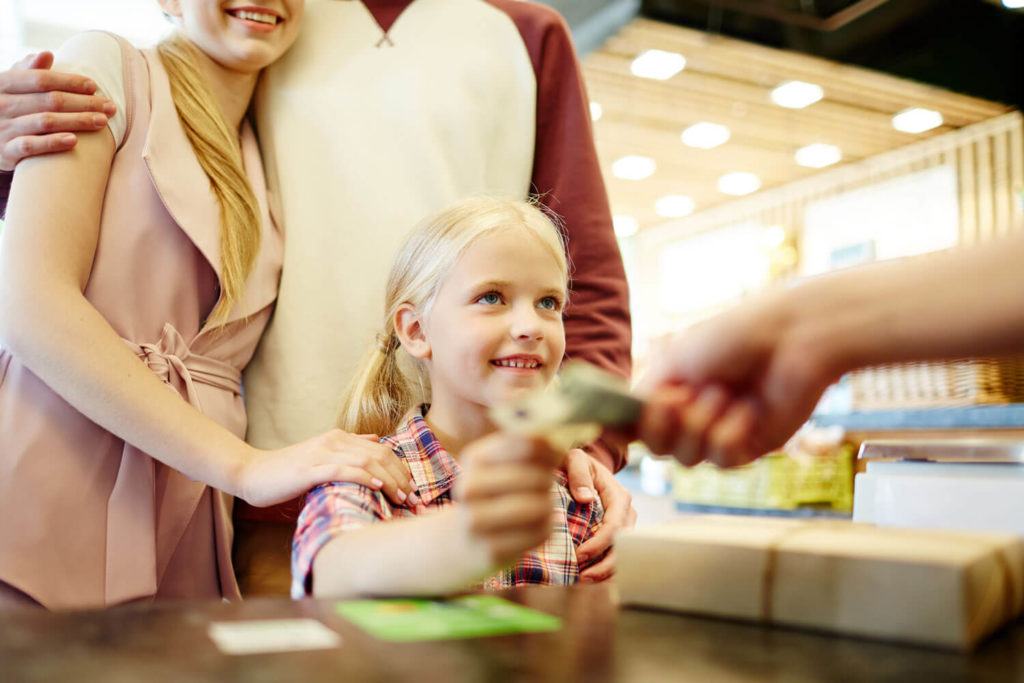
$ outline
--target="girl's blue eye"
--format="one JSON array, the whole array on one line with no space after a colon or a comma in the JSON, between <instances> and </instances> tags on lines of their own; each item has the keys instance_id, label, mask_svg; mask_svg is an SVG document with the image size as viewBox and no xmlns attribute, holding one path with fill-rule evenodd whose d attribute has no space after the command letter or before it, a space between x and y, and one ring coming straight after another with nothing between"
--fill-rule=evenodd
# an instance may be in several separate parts
<instances>
[{"instance_id":1,"label":"girl's blue eye","mask_svg":"<svg viewBox=\"0 0 1024 683\"><path fill-rule=\"evenodd\" d=\"M547 310L556 311L560 309L560 303L558 299L554 297L543 297L539 302L539 306L543 309Z\"/></svg>"},{"instance_id":2,"label":"girl's blue eye","mask_svg":"<svg viewBox=\"0 0 1024 683\"><path fill-rule=\"evenodd\" d=\"M501 302L500 296L495 292L489 292L479 297L477 301L484 304L495 305Z\"/></svg>"}]
</instances>

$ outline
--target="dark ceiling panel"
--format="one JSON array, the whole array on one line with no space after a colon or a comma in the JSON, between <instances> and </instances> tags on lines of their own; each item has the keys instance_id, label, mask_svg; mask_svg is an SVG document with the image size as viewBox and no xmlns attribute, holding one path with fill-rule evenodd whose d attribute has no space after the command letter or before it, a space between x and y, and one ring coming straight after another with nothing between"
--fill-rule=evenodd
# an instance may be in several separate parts
<instances>
[{"instance_id":1,"label":"dark ceiling panel","mask_svg":"<svg viewBox=\"0 0 1024 683\"><path fill-rule=\"evenodd\" d=\"M790 49L897 75L952 90L1024 108L1024 12L1007 10L997 3L980 0L893 0L863 4L862 0L643 0L641 13L647 17L732 36L775 47ZM831 31L813 27L856 10L869 10Z\"/></svg>"}]
</instances>

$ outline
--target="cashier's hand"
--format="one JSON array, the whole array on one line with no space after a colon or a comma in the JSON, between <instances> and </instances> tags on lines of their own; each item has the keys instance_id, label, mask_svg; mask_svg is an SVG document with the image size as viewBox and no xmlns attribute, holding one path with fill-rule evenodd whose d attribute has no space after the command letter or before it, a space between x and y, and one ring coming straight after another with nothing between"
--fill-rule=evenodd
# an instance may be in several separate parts
<instances>
[{"instance_id":1,"label":"cashier's hand","mask_svg":"<svg viewBox=\"0 0 1024 683\"><path fill-rule=\"evenodd\" d=\"M615 558L612 546L614 533L618 530L635 526L637 514L632 505L632 494L614 476L608 468L581 449L572 449L567 456L565 465L570 493L577 503L590 503L597 495L604 508L604 516L601 528L577 549L577 559L580 566L584 567L590 562L594 563L580 572L580 583L601 582L612 577L615 566Z\"/></svg>"},{"instance_id":2,"label":"cashier's hand","mask_svg":"<svg viewBox=\"0 0 1024 683\"><path fill-rule=\"evenodd\" d=\"M706 459L724 467L744 464L783 445L808 418L825 389L838 375L827 368L820 348L792 320L777 299L762 297L690 328L670 342L665 352L651 359L652 371L641 383L638 392L648 400L639 427L639 436L655 453L670 454L687 467Z\"/></svg>"},{"instance_id":3,"label":"cashier's hand","mask_svg":"<svg viewBox=\"0 0 1024 683\"><path fill-rule=\"evenodd\" d=\"M503 566L515 561L524 553L542 544L551 533L553 512L551 490L554 469L561 464L565 453L554 450L544 439L518 436L498 432L471 443L462 450L460 460L463 470L455 485L454 495L462 522L459 527L467 533L470 546L483 546L494 565Z\"/></svg>"},{"instance_id":4,"label":"cashier's hand","mask_svg":"<svg viewBox=\"0 0 1024 683\"><path fill-rule=\"evenodd\" d=\"M8 71L0 72L0 171L12 171L18 162L30 156L70 150L77 142L74 132L88 132L102 129L106 124L108 116L113 116L116 110L113 102L105 97L95 95L96 83L82 76L48 71L53 62L53 53L42 52L23 58Z\"/></svg>"}]
</instances>

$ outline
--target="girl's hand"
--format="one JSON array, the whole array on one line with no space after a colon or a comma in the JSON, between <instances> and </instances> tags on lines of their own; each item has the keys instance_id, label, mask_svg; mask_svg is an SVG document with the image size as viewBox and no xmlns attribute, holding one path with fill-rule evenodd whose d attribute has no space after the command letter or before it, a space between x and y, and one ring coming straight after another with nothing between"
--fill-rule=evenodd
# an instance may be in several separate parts
<instances>
[{"instance_id":1,"label":"girl's hand","mask_svg":"<svg viewBox=\"0 0 1024 683\"><path fill-rule=\"evenodd\" d=\"M253 450L237 470L234 494L254 506L263 507L286 501L303 494L319 484L334 481L354 482L375 490L382 490L391 501L399 505L415 505L419 503L408 468L387 445L379 443L375 435L355 435L335 429L300 443L275 451Z\"/></svg>"},{"instance_id":2,"label":"girl's hand","mask_svg":"<svg viewBox=\"0 0 1024 683\"><path fill-rule=\"evenodd\" d=\"M465 447L460 460L465 470L456 484L455 493L463 523L461 527L473 542L482 544L489 554L491 562L497 565L505 565L544 542L550 534L552 526L552 507L550 493L553 471L562 461L564 454L553 449L546 441L496 432Z\"/></svg>"}]
</instances>

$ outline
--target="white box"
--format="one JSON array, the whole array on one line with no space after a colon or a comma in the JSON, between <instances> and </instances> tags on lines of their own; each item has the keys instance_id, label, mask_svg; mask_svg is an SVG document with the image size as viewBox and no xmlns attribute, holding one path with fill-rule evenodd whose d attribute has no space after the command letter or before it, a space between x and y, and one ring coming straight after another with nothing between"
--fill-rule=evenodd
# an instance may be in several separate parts
<instances>
[{"instance_id":1,"label":"white box","mask_svg":"<svg viewBox=\"0 0 1024 683\"><path fill-rule=\"evenodd\" d=\"M1007 463L868 462L866 472L855 477L853 521L886 526L1009 532L1024 536L1024 465Z\"/></svg>"}]
</instances>

